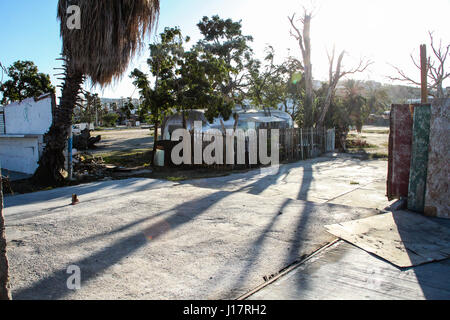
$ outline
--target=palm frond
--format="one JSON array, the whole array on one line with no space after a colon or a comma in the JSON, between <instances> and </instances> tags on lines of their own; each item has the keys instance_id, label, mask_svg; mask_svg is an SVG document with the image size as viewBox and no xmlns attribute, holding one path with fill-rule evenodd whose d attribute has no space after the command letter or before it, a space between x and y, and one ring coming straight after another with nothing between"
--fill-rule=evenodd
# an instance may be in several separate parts
<instances>
[{"instance_id":1,"label":"palm frond","mask_svg":"<svg viewBox=\"0 0 450 320\"><path fill-rule=\"evenodd\" d=\"M105 85L119 79L126 70L131 59L137 51L141 49L146 35L150 34L154 27L159 15L159 0L59 0L57 16L61 23L60 31L63 42L62 54L67 59L67 63L74 69L88 76L94 84ZM67 12L67 8L72 5L77 5L80 9L81 14L80 23L81 29L71 29L67 27L67 20L71 17Z\"/></svg>"}]
</instances>

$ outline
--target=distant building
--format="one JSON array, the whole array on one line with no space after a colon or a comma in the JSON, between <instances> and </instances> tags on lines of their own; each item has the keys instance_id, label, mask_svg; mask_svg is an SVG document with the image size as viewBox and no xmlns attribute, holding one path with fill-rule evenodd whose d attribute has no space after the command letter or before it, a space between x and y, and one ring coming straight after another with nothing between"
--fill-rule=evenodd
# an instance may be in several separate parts
<instances>
[{"instance_id":1,"label":"distant building","mask_svg":"<svg viewBox=\"0 0 450 320\"><path fill-rule=\"evenodd\" d=\"M420 98L418 99L407 99L406 103L409 104L421 104L422 100ZM435 97L429 96L428 98L428 102L432 102L434 98Z\"/></svg>"},{"instance_id":2,"label":"distant building","mask_svg":"<svg viewBox=\"0 0 450 320\"><path fill-rule=\"evenodd\" d=\"M106 107L108 110L112 112L113 111L111 107L111 105L115 103L119 109L126 103L128 102L128 99L126 98L100 98L102 106ZM140 104L140 100L138 99L132 99L132 102L135 107L135 110L132 111L132 114L135 114Z\"/></svg>"}]
</instances>

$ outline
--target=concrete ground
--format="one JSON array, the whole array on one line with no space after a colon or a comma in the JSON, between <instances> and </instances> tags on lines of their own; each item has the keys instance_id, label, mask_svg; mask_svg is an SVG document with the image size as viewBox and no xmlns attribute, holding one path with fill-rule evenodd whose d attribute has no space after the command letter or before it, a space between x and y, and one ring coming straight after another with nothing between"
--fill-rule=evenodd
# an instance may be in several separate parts
<instances>
[{"instance_id":1,"label":"concrete ground","mask_svg":"<svg viewBox=\"0 0 450 320\"><path fill-rule=\"evenodd\" d=\"M280 166L279 169L265 168L244 173L234 174L225 177L207 178L181 182L186 185L219 190L238 192L242 191L267 198L284 198L309 201L320 203L330 203L383 210L393 202L388 202L385 195L387 167L387 161L379 160L363 160L343 154L328 154L322 157Z\"/></svg>"},{"instance_id":2,"label":"concrete ground","mask_svg":"<svg viewBox=\"0 0 450 320\"><path fill-rule=\"evenodd\" d=\"M389 205L384 196L387 162L381 160L363 161L346 156L330 155L323 157L281 166L278 171L256 170L224 177L175 183L148 179L133 179L118 181L108 181L24 195L5 197L5 213L13 299L232 299L243 295L283 269L334 240L334 236L325 231L324 225L361 218L379 213L374 208L382 209ZM73 291L67 289L67 267L77 265L81 270L81 290ZM71 207L70 202L73 192L79 196L81 203Z\"/></svg>"}]
</instances>

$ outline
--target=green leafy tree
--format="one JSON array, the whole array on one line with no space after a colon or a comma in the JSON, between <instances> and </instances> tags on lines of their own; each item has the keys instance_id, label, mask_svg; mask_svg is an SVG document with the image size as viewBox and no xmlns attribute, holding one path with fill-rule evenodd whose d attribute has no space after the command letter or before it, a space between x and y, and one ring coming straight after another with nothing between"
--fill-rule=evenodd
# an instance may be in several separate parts
<instances>
[{"instance_id":1,"label":"green leafy tree","mask_svg":"<svg viewBox=\"0 0 450 320\"><path fill-rule=\"evenodd\" d=\"M367 81L369 82L365 82L365 91L364 95L367 101L367 106L370 113L376 114L380 114L388 109L391 103L391 98L390 100L389 94L386 87L376 83L372 81Z\"/></svg>"},{"instance_id":2,"label":"green leafy tree","mask_svg":"<svg viewBox=\"0 0 450 320\"><path fill-rule=\"evenodd\" d=\"M301 62L292 56L288 56L280 67L281 76L280 79L283 90L280 91L282 104L285 112L290 113L293 118L302 118L303 112L303 106L305 99L305 92L303 83L305 79L303 76L303 70Z\"/></svg>"},{"instance_id":3,"label":"green leafy tree","mask_svg":"<svg viewBox=\"0 0 450 320\"><path fill-rule=\"evenodd\" d=\"M102 119L103 123L104 126L109 127L114 127L116 124L119 118L119 115L116 113L111 112L104 115Z\"/></svg>"},{"instance_id":4,"label":"green leafy tree","mask_svg":"<svg viewBox=\"0 0 450 320\"><path fill-rule=\"evenodd\" d=\"M243 35L241 21L234 21L231 19L222 19L217 15L210 18L205 16L197 25L204 38L198 42L197 47L204 52L211 55L206 58L219 60L223 61L226 74L225 78L213 85L220 91L224 98L235 103L241 103L244 98L245 90L248 85L245 80L246 74L245 62L250 59L252 51L248 43L254 41L252 37L247 35Z\"/></svg>"},{"instance_id":5,"label":"green leafy tree","mask_svg":"<svg viewBox=\"0 0 450 320\"><path fill-rule=\"evenodd\" d=\"M252 102L256 107L265 109L267 106L276 107L281 101L282 90L284 90L281 77L281 70L279 66L275 65L274 60L275 55L273 47L269 46L266 50L265 64L263 65L258 59L251 59L247 65L248 73L248 80L250 84L247 94Z\"/></svg>"},{"instance_id":6,"label":"green leafy tree","mask_svg":"<svg viewBox=\"0 0 450 320\"><path fill-rule=\"evenodd\" d=\"M211 121L216 117L221 116L227 120L231 116L234 105L234 101L225 96L220 88L220 83L226 80L228 74L228 70L224 60L204 51L197 47L189 51L184 53L180 67L177 71L179 77L175 83L176 103L177 109L183 113L183 126L186 128L184 112L191 109L204 109L206 118Z\"/></svg>"},{"instance_id":7,"label":"green leafy tree","mask_svg":"<svg viewBox=\"0 0 450 320\"><path fill-rule=\"evenodd\" d=\"M134 106L133 99L130 97L129 96L121 109L121 110L126 116L128 120L129 118L130 120L132 111L136 109L135 104Z\"/></svg>"},{"instance_id":8,"label":"green leafy tree","mask_svg":"<svg viewBox=\"0 0 450 320\"><path fill-rule=\"evenodd\" d=\"M366 98L362 95L363 89L360 82L353 80L348 80L344 83L345 93L344 102L347 108L347 112L349 116L352 121L352 124L356 126L357 131L361 133L363 125L367 119L369 115L369 110L367 106L367 102Z\"/></svg>"},{"instance_id":9,"label":"green leafy tree","mask_svg":"<svg viewBox=\"0 0 450 320\"><path fill-rule=\"evenodd\" d=\"M225 82L229 71L225 60L199 46L195 46L189 51L184 50L183 43L189 41L189 37L184 39L179 28L166 28L156 43L150 45L150 57L148 61L152 75L155 80L154 87L150 86L150 82L146 74L136 69L131 75L134 80L135 86L140 89L142 104L141 112L150 111L150 120L155 126L156 131L164 116L175 111L182 113L183 117L183 127L186 127L186 111L194 109L205 109L205 115L211 121L219 115L227 119L231 116L234 102L226 97L221 90L221 84Z\"/></svg>"},{"instance_id":10,"label":"green leafy tree","mask_svg":"<svg viewBox=\"0 0 450 320\"><path fill-rule=\"evenodd\" d=\"M1 84L0 89L3 96L1 102L2 104L6 104L32 97L36 97L46 93L54 93L55 89L51 84L49 75L43 73L39 73L36 65L31 61L15 61L7 70L7 75L10 79Z\"/></svg>"},{"instance_id":11,"label":"green leafy tree","mask_svg":"<svg viewBox=\"0 0 450 320\"><path fill-rule=\"evenodd\" d=\"M266 55L263 65L258 59L251 59L247 65L248 71L248 80L250 84L247 94L247 96L255 106L265 109L270 107L276 109L280 107L286 112L290 113L293 118L297 118L301 123L304 117L303 112L304 96L302 67L300 62L296 59L292 57L288 57L284 62L278 65L274 63L275 52L273 48L270 46L266 48Z\"/></svg>"},{"instance_id":12,"label":"green leafy tree","mask_svg":"<svg viewBox=\"0 0 450 320\"><path fill-rule=\"evenodd\" d=\"M334 127L336 134L336 142L339 148L344 151L347 149L346 144L347 138L352 121L349 115L349 106L343 98L339 97L332 100L328 114L327 113L325 124L327 124L327 127ZM323 101L326 97L326 93L323 97ZM326 91L326 84L325 89Z\"/></svg>"},{"instance_id":13,"label":"green leafy tree","mask_svg":"<svg viewBox=\"0 0 450 320\"><path fill-rule=\"evenodd\" d=\"M179 28L165 28L164 32L159 35L159 39L154 43L150 44L150 56L147 62L154 80L154 86L151 85L148 75L136 68L129 76L133 79L133 83L139 90L141 99L141 103L139 112L141 116L147 118L154 126L154 146L158 141L158 132L160 124L163 120L164 114L169 112L174 107L175 101L175 82L177 81L176 74L177 66L184 52L183 45L183 38Z\"/></svg>"}]
</instances>

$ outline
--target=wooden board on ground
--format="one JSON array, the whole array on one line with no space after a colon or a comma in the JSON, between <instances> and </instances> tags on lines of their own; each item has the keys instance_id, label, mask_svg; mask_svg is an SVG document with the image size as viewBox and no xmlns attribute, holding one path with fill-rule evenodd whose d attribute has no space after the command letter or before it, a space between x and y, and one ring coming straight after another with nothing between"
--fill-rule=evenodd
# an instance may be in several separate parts
<instances>
[{"instance_id":1,"label":"wooden board on ground","mask_svg":"<svg viewBox=\"0 0 450 320\"><path fill-rule=\"evenodd\" d=\"M414 213L403 211L396 211L398 212L379 215L364 219L343 223L325 226L328 232L353 244L364 250L374 254L390 262L399 267L410 267L420 265L429 262L442 260L450 257L450 229L435 222L426 217Z\"/></svg>"},{"instance_id":2,"label":"wooden board on ground","mask_svg":"<svg viewBox=\"0 0 450 320\"><path fill-rule=\"evenodd\" d=\"M249 297L249 300L450 300L450 259L406 269L400 269L395 266L344 241L339 241L338 243L326 249L288 274Z\"/></svg>"}]
</instances>

